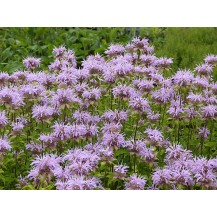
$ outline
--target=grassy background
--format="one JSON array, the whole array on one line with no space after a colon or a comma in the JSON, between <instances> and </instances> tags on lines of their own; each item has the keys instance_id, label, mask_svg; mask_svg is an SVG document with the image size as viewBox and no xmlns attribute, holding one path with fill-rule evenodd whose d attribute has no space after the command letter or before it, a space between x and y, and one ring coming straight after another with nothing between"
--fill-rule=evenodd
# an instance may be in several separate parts
<instances>
[{"instance_id":1,"label":"grassy background","mask_svg":"<svg viewBox=\"0 0 217 217\"><path fill-rule=\"evenodd\" d=\"M200 63L207 54L217 54L217 28L151 28L127 28L121 27L123 28L0 28L0 71L4 71L11 72L19 69L23 69L22 63L23 57L32 56L41 57L43 65L47 66L52 59L52 49L56 46L64 45L69 48L75 51L79 65L87 55L97 53L103 53L106 48L112 43L126 43L134 37L136 36L147 37L155 47L156 56L163 56L172 57L174 61L173 68L175 71L179 68L189 68L193 69L195 65Z\"/></svg>"}]
</instances>

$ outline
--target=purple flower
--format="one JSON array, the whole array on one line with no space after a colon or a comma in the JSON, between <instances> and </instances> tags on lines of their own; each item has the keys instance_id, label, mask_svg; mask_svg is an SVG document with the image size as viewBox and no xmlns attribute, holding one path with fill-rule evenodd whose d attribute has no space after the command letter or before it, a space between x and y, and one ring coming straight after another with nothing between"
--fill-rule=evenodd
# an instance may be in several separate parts
<instances>
[{"instance_id":1,"label":"purple flower","mask_svg":"<svg viewBox=\"0 0 217 217\"><path fill-rule=\"evenodd\" d=\"M207 76L208 74L208 76L212 73L213 69L211 65L205 63L205 64L198 65L195 69L198 73L198 74Z\"/></svg>"},{"instance_id":2,"label":"purple flower","mask_svg":"<svg viewBox=\"0 0 217 217\"><path fill-rule=\"evenodd\" d=\"M56 106L60 106L63 107L67 105L70 105L72 102L81 103L81 100L79 98L75 97L73 89L67 88L69 89L58 89L56 94L52 97L52 104Z\"/></svg>"},{"instance_id":3,"label":"purple flower","mask_svg":"<svg viewBox=\"0 0 217 217\"><path fill-rule=\"evenodd\" d=\"M69 64L73 67L76 67L77 65L76 61L76 57L73 51L71 50L66 51L64 53L64 57Z\"/></svg>"},{"instance_id":4,"label":"purple flower","mask_svg":"<svg viewBox=\"0 0 217 217\"><path fill-rule=\"evenodd\" d=\"M55 75L48 74L43 72L39 72L37 75L37 78L38 82L46 88L50 88L53 84L55 81Z\"/></svg>"},{"instance_id":5,"label":"purple flower","mask_svg":"<svg viewBox=\"0 0 217 217\"><path fill-rule=\"evenodd\" d=\"M86 139L90 138L94 136L97 136L98 131L98 127L94 124L90 124L92 125L86 125L86 134L85 135Z\"/></svg>"},{"instance_id":6,"label":"purple flower","mask_svg":"<svg viewBox=\"0 0 217 217\"><path fill-rule=\"evenodd\" d=\"M31 151L32 154L36 155L40 155L42 153L42 149L43 150L41 145L33 142L32 142L28 144L27 143L26 148L27 150Z\"/></svg>"},{"instance_id":7,"label":"purple flower","mask_svg":"<svg viewBox=\"0 0 217 217\"><path fill-rule=\"evenodd\" d=\"M127 175L126 173L127 173L129 167L127 166L121 165L117 165L119 166L114 166L114 178L124 180Z\"/></svg>"},{"instance_id":8,"label":"purple flower","mask_svg":"<svg viewBox=\"0 0 217 217\"><path fill-rule=\"evenodd\" d=\"M180 118L183 112L184 112L183 107L183 101L182 101L180 96L176 96L176 99L171 101L171 104L169 110L166 112L168 113L174 118Z\"/></svg>"},{"instance_id":9,"label":"purple flower","mask_svg":"<svg viewBox=\"0 0 217 217\"><path fill-rule=\"evenodd\" d=\"M101 97L101 93L100 89L96 88L92 88L94 89L86 90L84 91L82 95L84 99L85 99L89 102L95 102Z\"/></svg>"},{"instance_id":10,"label":"purple flower","mask_svg":"<svg viewBox=\"0 0 217 217\"><path fill-rule=\"evenodd\" d=\"M209 82L206 77L202 77L202 79L200 76L196 76L196 78L194 80L193 84L196 86L203 88L205 88L209 86Z\"/></svg>"},{"instance_id":11,"label":"purple flower","mask_svg":"<svg viewBox=\"0 0 217 217\"><path fill-rule=\"evenodd\" d=\"M104 147L100 148L99 152L100 156L100 159L105 162L111 163L114 159L114 152L110 147L102 148Z\"/></svg>"},{"instance_id":12,"label":"purple flower","mask_svg":"<svg viewBox=\"0 0 217 217\"><path fill-rule=\"evenodd\" d=\"M125 183L125 189L128 190L144 190L144 187L147 181L148 180L146 180L143 178L139 177L135 174L134 174L129 177L129 181Z\"/></svg>"},{"instance_id":13,"label":"purple flower","mask_svg":"<svg viewBox=\"0 0 217 217\"><path fill-rule=\"evenodd\" d=\"M24 187L28 185L28 181L27 177L22 177L20 174L18 182L16 185L16 186L18 189L22 189Z\"/></svg>"},{"instance_id":14,"label":"purple flower","mask_svg":"<svg viewBox=\"0 0 217 217\"><path fill-rule=\"evenodd\" d=\"M18 122L19 123L14 122L16 123L12 123L12 128L13 126L12 130L12 134L15 135L19 135L22 131L24 127L24 125L23 124Z\"/></svg>"},{"instance_id":15,"label":"purple flower","mask_svg":"<svg viewBox=\"0 0 217 217\"><path fill-rule=\"evenodd\" d=\"M7 112L3 111L1 112L0 113L0 129L4 128L8 122L8 118L6 117L6 113Z\"/></svg>"},{"instance_id":16,"label":"purple flower","mask_svg":"<svg viewBox=\"0 0 217 217\"><path fill-rule=\"evenodd\" d=\"M6 138L0 138L0 155L4 154L7 150L11 150L11 148L12 148L10 144L7 140Z\"/></svg>"},{"instance_id":17,"label":"purple flower","mask_svg":"<svg viewBox=\"0 0 217 217\"><path fill-rule=\"evenodd\" d=\"M37 157L32 161L31 166L33 166L33 169L29 172L28 177L29 179L34 181L36 184L41 181L40 180L41 177L44 176L46 177L47 181L50 181L51 179L54 175L54 170L59 167L60 167L60 164L61 158L55 155L46 155L42 157Z\"/></svg>"},{"instance_id":18,"label":"purple flower","mask_svg":"<svg viewBox=\"0 0 217 217\"><path fill-rule=\"evenodd\" d=\"M100 179L95 177L90 177L92 178L86 178L84 185L84 189L87 190L101 189L102 191L103 187L102 188L101 183Z\"/></svg>"},{"instance_id":19,"label":"purple flower","mask_svg":"<svg viewBox=\"0 0 217 217\"><path fill-rule=\"evenodd\" d=\"M181 71L177 71L175 75L172 78L173 82L178 85L181 86L186 86L191 84L194 79L194 75L191 71L187 70L179 70Z\"/></svg>"},{"instance_id":20,"label":"purple flower","mask_svg":"<svg viewBox=\"0 0 217 217\"><path fill-rule=\"evenodd\" d=\"M55 47L53 50L53 54L54 52L55 57L59 58L63 57L64 53L66 50L67 49L63 46L57 47L59 48Z\"/></svg>"},{"instance_id":21,"label":"purple flower","mask_svg":"<svg viewBox=\"0 0 217 217\"><path fill-rule=\"evenodd\" d=\"M133 140L129 141L126 141L126 144L125 142L124 147L126 147L132 154L136 154L136 155L140 156L141 152L144 151L145 147L146 149L146 145L142 140L138 140L134 141Z\"/></svg>"},{"instance_id":22,"label":"purple flower","mask_svg":"<svg viewBox=\"0 0 217 217\"><path fill-rule=\"evenodd\" d=\"M23 99L21 95L19 94L17 89L15 88L10 88L6 87L1 90L0 91L0 102L1 104L5 104L11 106L15 108L17 108L23 105L24 103L23 104Z\"/></svg>"},{"instance_id":23,"label":"purple flower","mask_svg":"<svg viewBox=\"0 0 217 217\"><path fill-rule=\"evenodd\" d=\"M117 44L113 44L108 47L108 50L105 51L105 55L106 54L110 56L115 56L123 53L124 51L125 53L125 47L123 45Z\"/></svg>"},{"instance_id":24,"label":"purple flower","mask_svg":"<svg viewBox=\"0 0 217 217\"><path fill-rule=\"evenodd\" d=\"M181 114L183 113L183 109L181 107L177 106L170 106L169 110L166 112L168 113L174 118L180 118Z\"/></svg>"},{"instance_id":25,"label":"purple flower","mask_svg":"<svg viewBox=\"0 0 217 217\"><path fill-rule=\"evenodd\" d=\"M191 103L196 104L201 103L203 100L203 98L201 94L195 94L191 92L187 97L187 98Z\"/></svg>"},{"instance_id":26,"label":"purple flower","mask_svg":"<svg viewBox=\"0 0 217 217\"><path fill-rule=\"evenodd\" d=\"M155 62L156 66L162 69L169 69L171 64L173 63L172 58L160 57L162 58L158 58Z\"/></svg>"},{"instance_id":27,"label":"purple flower","mask_svg":"<svg viewBox=\"0 0 217 217\"><path fill-rule=\"evenodd\" d=\"M148 40L149 39L141 39L136 37L136 39L135 37L132 41L132 45L134 49L135 48L143 50L144 49L149 45ZM129 49L129 46L126 47Z\"/></svg>"},{"instance_id":28,"label":"purple flower","mask_svg":"<svg viewBox=\"0 0 217 217\"><path fill-rule=\"evenodd\" d=\"M84 163L85 162L79 162L81 161L77 162L75 161L71 163L69 167L73 175L77 175L80 176L84 175L85 176L89 174L92 170L92 168L88 161Z\"/></svg>"},{"instance_id":29,"label":"purple flower","mask_svg":"<svg viewBox=\"0 0 217 217\"><path fill-rule=\"evenodd\" d=\"M151 121L154 121L159 120L160 116L160 114L156 113L158 114L154 114L151 110L147 115L147 119Z\"/></svg>"},{"instance_id":30,"label":"purple flower","mask_svg":"<svg viewBox=\"0 0 217 217\"><path fill-rule=\"evenodd\" d=\"M201 111L202 113L205 118L210 118L208 119L213 118L216 116L217 112L217 106L213 105L206 105L208 106L203 106L201 109Z\"/></svg>"},{"instance_id":31,"label":"purple flower","mask_svg":"<svg viewBox=\"0 0 217 217\"><path fill-rule=\"evenodd\" d=\"M93 118L89 112L83 111L78 111L78 110L74 112L72 116L73 116L73 117L76 121L76 123L82 123L84 124L93 122Z\"/></svg>"},{"instance_id":32,"label":"purple flower","mask_svg":"<svg viewBox=\"0 0 217 217\"><path fill-rule=\"evenodd\" d=\"M171 144L170 146L166 148L166 154L167 154L165 158L165 160L168 164L168 162L174 163L175 160L186 160L184 161L192 159L193 157L190 150L183 149L180 144L176 145L173 146Z\"/></svg>"},{"instance_id":33,"label":"purple flower","mask_svg":"<svg viewBox=\"0 0 217 217\"><path fill-rule=\"evenodd\" d=\"M78 81L82 82L88 79L90 74L89 75L89 71L86 69L76 69L78 70L74 71L74 75L75 75Z\"/></svg>"},{"instance_id":34,"label":"purple flower","mask_svg":"<svg viewBox=\"0 0 217 217\"><path fill-rule=\"evenodd\" d=\"M112 84L114 84L116 80L117 76L117 72L109 69L105 69L107 70L104 70L103 75L105 83L106 82Z\"/></svg>"},{"instance_id":35,"label":"purple flower","mask_svg":"<svg viewBox=\"0 0 217 217\"><path fill-rule=\"evenodd\" d=\"M207 188L210 187L212 188L213 186L216 187L215 185L217 180L216 179L216 175L213 170L213 165L211 160L211 162L208 160L204 158L195 158L191 166L191 171L192 171L194 176L196 180L196 184L200 185L198 186L203 186Z\"/></svg>"},{"instance_id":36,"label":"purple flower","mask_svg":"<svg viewBox=\"0 0 217 217\"><path fill-rule=\"evenodd\" d=\"M53 134L52 133L50 134L46 134L48 135L42 134L40 135L39 140L44 143L42 144L47 148L51 149L56 147L57 145L57 140Z\"/></svg>"},{"instance_id":37,"label":"purple flower","mask_svg":"<svg viewBox=\"0 0 217 217\"><path fill-rule=\"evenodd\" d=\"M101 182L98 178L94 177L90 178L86 178L83 176L75 176L64 182L60 180L57 181L56 184L55 184L58 190L89 190L98 189L102 189Z\"/></svg>"},{"instance_id":38,"label":"purple flower","mask_svg":"<svg viewBox=\"0 0 217 217\"><path fill-rule=\"evenodd\" d=\"M130 107L131 107L135 110L139 112L140 112L144 113L142 112L150 113L151 111L151 109L149 105L148 100L141 97L133 97L135 98L131 98L131 100L129 102Z\"/></svg>"},{"instance_id":39,"label":"purple flower","mask_svg":"<svg viewBox=\"0 0 217 217\"><path fill-rule=\"evenodd\" d=\"M186 112L186 117L191 119L197 116L198 114L199 116L199 112L196 111L194 107L190 107L192 108L184 108L184 112Z\"/></svg>"},{"instance_id":40,"label":"purple flower","mask_svg":"<svg viewBox=\"0 0 217 217\"><path fill-rule=\"evenodd\" d=\"M97 54L98 55L93 56L93 55L88 56L87 60L83 61L82 65L83 67L83 69L88 70L90 74L100 74L102 73L105 62L105 61L101 56Z\"/></svg>"},{"instance_id":41,"label":"purple flower","mask_svg":"<svg viewBox=\"0 0 217 217\"><path fill-rule=\"evenodd\" d=\"M60 71L62 71L60 70L64 67L60 60L56 59L55 61L48 66L50 70L55 71L55 70Z\"/></svg>"},{"instance_id":42,"label":"purple flower","mask_svg":"<svg viewBox=\"0 0 217 217\"><path fill-rule=\"evenodd\" d=\"M27 69L33 69L37 68L40 64L40 58L29 57L25 59L24 58L23 63Z\"/></svg>"},{"instance_id":43,"label":"purple flower","mask_svg":"<svg viewBox=\"0 0 217 217\"><path fill-rule=\"evenodd\" d=\"M201 130L200 128L198 133L201 138L206 139L210 133L210 131L206 128L208 127L202 127Z\"/></svg>"},{"instance_id":44,"label":"purple flower","mask_svg":"<svg viewBox=\"0 0 217 217\"><path fill-rule=\"evenodd\" d=\"M99 157L98 155L89 151L80 149L75 149L73 150L69 150L67 154L63 157L63 161L69 166L70 174L73 175L77 175L81 176L83 175L87 175L91 172L95 170L98 165Z\"/></svg>"},{"instance_id":45,"label":"purple flower","mask_svg":"<svg viewBox=\"0 0 217 217\"><path fill-rule=\"evenodd\" d=\"M122 77L128 75L132 72L134 68L132 64L128 62L126 62L125 59L123 63L121 62L122 63L118 62L117 64L112 65L111 69L110 70L115 72L115 75L119 76L117 77Z\"/></svg>"},{"instance_id":46,"label":"purple flower","mask_svg":"<svg viewBox=\"0 0 217 217\"><path fill-rule=\"evenodd\" d=\"M9 80L10 76L6 73L2 72L0 72L0 84L1 86L5 85L5 83Z\"/></svg>"},{"instance_id":47,"label":"purple flower","mask_svg":"<svg viewBox=\"0 0 217 217\"><path fill-rule=\"evenodd\" d=\"M123 111L113 110L115 111L110 110L110 111L105 112L102 116L103 119L108 122L112 122L121 123L127 120L127 112Z\"/></svg>"},{"instance_id":48,"label":"purple flower","mask_svg":"<svg viewBox=\"0 0 217 217\"><path fill-rule=\"evenodd\" d=\"M53 130L53 134L55 138L60 140L64 140L69 138L68 129L69 126L62 123L55 122L55 124L51 127Z\"/></svg>"},{"instance_id":49,"label":"purple flower","mask_svg":"<svg viewBox=\"0 0 217 217\"><path fill-rule=\"evenodd\" d=\"M87 83L83 82L79 84L77 84L74 86L75 90L76 93L81 94L86 90L88 89L88 87Z\"/></svg>"},{"instance_id":50,"label":"purple flower","mask_svg":"<svg viewBox=\"0 0 217 217\"><path fill-rule=\"evenodd\" d=\"M68 133L70 138L74 139L78 139L83 137L87 134L87 130L85 125L83 124L72 124L74 125L69 125L67 128L67 133Z\"/></svg>"},{"instance_id":51,"label":"purple flower","mask_svg":"<svg viewBox=\"0 0 217 217\"><path fill-rule=\"evenodd\" d=\"M114 148L120 148L125 143L124 136L120 133L117 132L113 133L106 133L103 135L102 142L104 145Z\"/></svg>"},{"instance_id":52,"label":"purple flower","mask_svg":"<svg viewBox=\"0 0 217 217\"><path fill-rule=\"evenodd\" d=\"M157 57L153 55L147 54L149 55L146 54L144 54L140 56L141 62L145 64L147 67L148 65L152 66L156 65L156 63Z\"/></svg>"},{"instance_id":53,"label":"purple flower","mask_svg":"<svg viewBox=\"0 0 217 217\"><path fill-rule=\"evenodd\" d=\"M35 85L30 84L26 85L23 85L20 90L20 94L24 97L25 100L32 99L38 97L43 93L45 89L42 85L37 85L37 86Z\"/></svg>"},{"instance_id":54,"label":"purple flower","mask_svg":"<svg viewBox=\"0 0 217 217\"><path fill-rule=\"evenodd\" d=\"M162 144L164 139L163 136L159 130L155 129L147 128L149 129L146 129L145 133L147 133L147 137L146 138L148 142L149 142L153 145L161 146Z\"/></svg>"},{"instance_id":55,"label":"purple flower","mask_svg":"<svg viewBox=\"0 0 217 217\"><path fill-rule=\"evenodd\" d=\"M69 73L65 71L64 71L58 75L56 79L56 81L63 85L69 86L73 84L76 84L77 83L77 79L76 75L75 75L71 73Z\"/></svg>"},{"instance_id":56,"label":"purple flower","mask_svg":"<svg viewBox=\"0 0 217 217\"><path fill-rule=\"evenodd\" d=\"M118 123L105 123L105 124L102 128L102 133L111 133L120 132L121 130L122 125L121 125Z\"/></svg>"},{"instance_id":57,"label":"purple flower","mask_svg":"<svg viewBox=\"0 0 217 217\"><path fill-rule=\"evenodd\" d=\"M189 170L183 169L179 170L173 170L172 175L174 182L179 185L183 185L190 186L194 185L193 177Z\"/></svg>"},{"instance_id":58,"label":"purple flower","mask_svg":"<svg viewBox=\"0 0 217 217\"><path fill-rule=\"evenodd\" d=\"M145 67L135 66L135 71L140 73L141 75L141 73L144 74L149 78L153 77L153 75L157 75L158 74L159 76L158 71L156 68L157 67L151 66Z\"/></svg>"},{"instance_id":59,"label":"purple flower","mask_svg":"<svg viewBox=\"0 0 217 217\"><path fill-rule=\"evenodd\" d=\"M154 83L151 79L150 81L148 80L134 80L133 83L136 87L138 89L143 92L150 92L154 87Z\"/></svg>"},{"instance_id":60,"label":"purple flower","mask_svg":"<svg viewBox=\"0 0 217 217\"><path fill-rule=\"evenodd\" d=\"M117 87L113 88L113 94L116 98L118 96L123 99L124 98L129 98L134 95L134 91L135 93L134 89L128 86L124 85L118 85L120 86L115 86Z\"/></svg>"},{"instance_id":61,"label":"purple flower","mask_svg":"<svg viewBox=\"0 0 217 217\"><path fill-rule=\"evenodd\" d=\"M25 72L21 71L17 71L13 73L13 76L17 77L17 79L23 82L26 81L27 77L29 73L30 72L24 71Z\"/></svg>"},{"instance_id":62,"label":"purple flower","mask_svg":"<svg viewBox=\"0 0 217 217\"><path fill-rule=\"evenodd\" d=\"M152 73L149 75L150 79L151 79L157 84L159 84L163 82L164 78L162 74L158 73Z\"/></svg>"},{"instance_id":63,"label":"purple flower","mask_svg":"<svg viewBox=\"0 0 217 217\"><path fill-rule=\"evenodd\" d=\"M153 184L159 186L163 186L167 185L171 183L172 175L172 171L168 169L159 169L155 170L155 171L152 176Z\"/></svg>"},{"instance_id":64,"label":"purple flower","mask_svg":"<svg viewBox=\"0 0 217 217\"><path fill-rule=\"evenodd\" d=\"M35 119L36 117L36 120L40 122L47 121L51 118L54 112L54 108L45 105L45 106L36 105L33 107L32 114L34 115L32 115Z\"/></svg>"},{"instance_id":65,"label":"purple flower","mask_svg":"<svg viewBox=\"0 0 217 217\"><path fill-rule=\"evenodd\" d=\"M146 147L142 149L139 154L140 154L141 159L145 161L146 162L150 163L150 164L154 163L154 162L156 159L156 154L154 153L152 149L148 148L146 148Z\"/></svg>"},{"instance_id":66,"label":"purple flower","mask_svg":"<svg viewBox=\"0 0 217 217\"><path fill-rule=\"evenodd\" d=\"M169 87L165 88L163 87L158 90L151 93L152 96L154 100L155 101L161 104L163 104L171 100L174 95L175 95L174 89L172 88L167 88Z\"/></svg>"},{"instance_id":67,"label":"purple flower","mask_svg":"<svg viewBox=\"0 0 217 217\"><path fill-rule=\"evenodd\" d=\"M205 57L204 62L205 60L205 63L212 65L216 65L217 61L217 55L207 55L209 56Z\"/></svg>"}]
</instances>

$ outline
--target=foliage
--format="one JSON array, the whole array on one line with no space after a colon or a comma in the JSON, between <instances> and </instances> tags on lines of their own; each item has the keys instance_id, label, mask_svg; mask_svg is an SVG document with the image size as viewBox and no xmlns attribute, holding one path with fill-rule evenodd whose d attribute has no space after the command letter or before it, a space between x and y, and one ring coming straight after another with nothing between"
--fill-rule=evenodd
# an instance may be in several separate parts
<instances>
[{"instance_id":1,"label":"foliage","mask_svg":"<svg viewBox=\"0 0 217 217\"><path fill-rule=\"evenodd\" d=\"M29 56L42 57L42 63L46 66L51 62L52 58L51 54L54 47L64 45L75 52L79 64L87 55L101 53L112 43L119 42L125 43L136 36L148 37L157 44L162 43L164 28L90 28L29 28L0 28L0 71L7 71L11 72L22 68L22 58Z\"/></svg>"},{"instance_id":2,"label":"foliage","mask_svg":"<svg viewBox=\"0 0 217 217\"><path fill-rule=\"evenodd\" d=\"M160 56L164 56L172 57L174 61L173 68L175 71L179 68L193 68L197 64L203 60L206 55L211 54L217 54L217 28L196 28L166 28L166 31L164 33L165 38L164 39L164 43L158 48L157 53Z\"/></svg>"},{"instance_id":3,"label":"foliage","mask_svg":"<svg viewBox=\"0 0 217 217\"><path fill-rule=\"evenodd\" d=\"M112 41L112 36L122 38L122 43L101 46L97 40L92 44L91 37L96 38L98 29L80 29L94 35L89 38L82 37L77 28L64 29L64 33L71 31L71 35L78 34L75 45L81 44L77 51L81 55L76 58L74 51L62 46L53 48L46 45L51 51L50 55L46 49L40 51L42 44L35 51L31 50L29 57L25 56L23 61L14 60L5 65L6 73L0 72L0 189L88 189L131 189L135 190L152 189L217 189L217 148L216 144L217 92L216 73L217 55L207 55L201 64L191 67L195 70L173 70L173 59L159 56L159 50L155 50L151 43L164 47L164 37L168 30L163 28L147 29L131 29L129 36L124 33L128 28L110 28L110 40L105 29L101 30L99 40ZM149 39L133 38L130 42L126 39L137 34L149 35ZM33 31L50 31L46 29L29 29ZM91 54L87 56L81 65L82 55ZM3 50L4 57L11 48ZM18 64L21 70L17 71ZM24 45L19 47L27 49ZM108 49L102 50L103 46ZM20 54L17 59L22 58ZM6 58L5 63L10 60Z\"/></svg>"}]
</instances>

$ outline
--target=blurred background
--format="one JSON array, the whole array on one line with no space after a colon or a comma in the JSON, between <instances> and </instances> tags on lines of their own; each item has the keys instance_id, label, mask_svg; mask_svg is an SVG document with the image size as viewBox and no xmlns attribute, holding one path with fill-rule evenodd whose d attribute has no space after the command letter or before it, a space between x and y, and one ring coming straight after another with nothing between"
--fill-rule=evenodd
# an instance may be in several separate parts
<instances>
[{"instance_id":1,"label":"blurred background","mask_svg":"<svg viewBox=\"0 0 217 217\"><path fill-rule=\"evenodd\" d=\"M155 46L155 53L157 57L164 56L173 58L174 63L172 67L174 70L187 68L192 69L203 60L204 57L209 54L217 54L217 28L180 28L182 27L172 28L156 27L152 28L148 27L136 28L124 28L126 27L116 28L107 27L103 28L50 28L0 28L0 71L12 72L16 70L23 69L22 60L28 56L33 56L42 58L42 65L47 66L52 60L52 49L57 46L64 45L68 48L74 50L77 57L78 65L88 55L98 53L102 54L111 43L127 43L134 37L144 37L148 38L151 44Z\"/></svg>"}]
</instances>

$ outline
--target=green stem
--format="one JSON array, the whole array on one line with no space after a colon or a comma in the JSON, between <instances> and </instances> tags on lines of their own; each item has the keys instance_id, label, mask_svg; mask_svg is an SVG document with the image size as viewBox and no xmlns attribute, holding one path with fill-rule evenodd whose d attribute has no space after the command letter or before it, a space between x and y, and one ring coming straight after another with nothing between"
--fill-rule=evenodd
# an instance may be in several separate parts
<instances>
[{"instance_id":1,"label":"green stem","mask_svg":"<svg viewBox=\"0 0 217 217\"><path fill-rule=\"evenodd\" d=\"M43 140L42 143L42 158L44 153L43 152L44 147L43 144ZM42 120L42 132L44 132L44 124Z\"/></svg>"},{"instance_id":2,"label":"green stem","mask_svg":"<svg viewBox=\"0 0 217 217\"><path fill-rule=\"evenodd\" d=\"M178 120L178 127L177 132L178 144L180 141L180 120Z\"/></svg>"},{"instance_id":3,"label":"green stem","mask_svg":"<svg viewBox=\"0 0 217 217\"><path fill-rule=\"evenodd\" d=\"M161 124L163 127L165 113L166 109L166 105L165 103L163 110L162 120Z\"/></svg>"},{"instance_id":4,"label":"green stem","mask_svg":"<svg viewBox=\"0 0 217 217\"><path fill-rule=\"evenodd\" d=\"M188 136L187 149L189 149L190 140L191 132L191 119L189 120L188 131Z\"/></svg>"},{"instance_id":5,"label":"green stem","mask_svg":"<svg viewBox=\"0 0 217 217\"><path fill-rule=\"evenodd\" d=\"M113 103L113 98L112 87L110 90L110 108L112 111Z\"/></svg>"},{"instance_id":6,"label":"green stem","mask_svg":"<svg viewBox=\"0 0 217 217\"><path fill-rule=\"evenodd\" d=\"M209 142L212 142L212 138L214 127L214 118L211 122L211 128L210 133ZM210 158L211 153L211 149L209 146L208 153L208 158Z\"/></svg>"},{"instance_id":7,"label":"green stem","mask_svg":"<svg viewBox=\"0 0 217 217\"><path fill-rule=\"evenodd\" d=\"M104 180L105 184L105 189L107 186L107 176L106 178L107 174L107 163L105 166Z\"/></svg>"},{"instance_id":8,"label":"green stem","mask_svg":"<svg viewBox=\"0 0 217 217\"><path fill-rule=\"evenodd\" d=\"M205 139L201 138L201 152L200 150L201 157L203 154L203 148L204 140Z\"/></svg>"},{"instance_id":9,"label":"green stem","mask_svg":"<svg viewBox=\"0 0 217 217\"><path fill-rule=\"evenodd\" d=\"M118 100L118 111L120 108L120 102L121 100L119 95Z\"/></svg>"},{"instance_id":10,"label":"green stem","mask_svg":"<svg viewBox=\"0 0 217 217\"><path fill-rule=\"evenodd\" d=\"M136 171L136 154L134 154L134 174Z\"/></svg>"},{"instance_id":11,"label":"green stem","mask_svg":"<svg viewBox=\"0 0 217 217\"><path fill-rule=\"evenodd\" d=\"M136 121L136 126L133 139L135 143L136 140L136 137L138 129L139 118L139 114Z\"/></svg>"}]
</instances>

